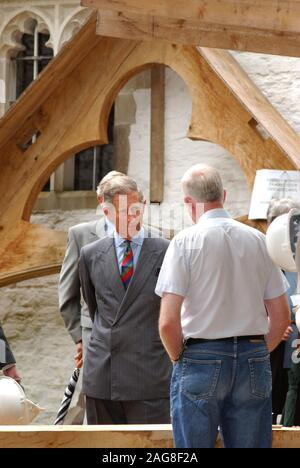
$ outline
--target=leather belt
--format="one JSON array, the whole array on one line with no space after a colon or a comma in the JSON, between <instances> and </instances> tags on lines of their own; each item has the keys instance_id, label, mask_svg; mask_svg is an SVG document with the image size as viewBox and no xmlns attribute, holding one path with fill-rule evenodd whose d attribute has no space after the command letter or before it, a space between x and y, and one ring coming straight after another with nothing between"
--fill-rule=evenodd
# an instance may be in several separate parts
<instances>
[{"instance_id":1,"label":"leather belt","mask_svg":"<svg viewBox=\"0 0 300 468\"><path fill-rule=\"evenodd\" d=\"M265 341L265 339L264 335L245 335L247 336L232 337L220 338L216 339L212 339L192 338L188 338L185 343L185 345L189 345L199 343L203 343L219 341L234 341L236 338L238 342L239 341L248 340Z\"/></svg>"}]
</instances>

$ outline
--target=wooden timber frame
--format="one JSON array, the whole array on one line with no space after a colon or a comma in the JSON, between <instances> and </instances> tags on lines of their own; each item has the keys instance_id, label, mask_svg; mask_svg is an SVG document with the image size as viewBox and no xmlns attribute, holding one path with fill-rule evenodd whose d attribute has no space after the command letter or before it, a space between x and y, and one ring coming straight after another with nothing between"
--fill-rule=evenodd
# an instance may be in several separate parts
<instances>
[{"instance_id":1,"label":"wooden timber frame","mask_svg":"<svg viewBox=\"0 0 300 468\"><path fill-rule=\"evenodd\" d=\"M211 141L225 148L239 162L251 191L256 170L264 168L288 170L300 167L300 140L298 136L255 86L230 54L226 51L176 44L163 41L146 41L103 37L96 34L97 16L96 11L78 33L61 51L0 121L0 286L25 279L58 272L64 255L67 234L29 223L32 209L39 193L53 171L62 163L78 151L96 144L105 144L107 140L107 123L111 107L118 93L130 78L141 71L158 64L171 68L183 79L189 90L192 101L192 114L187 136L192 139ZM262 137L257 124L263 125L269 137ZM27 146L35 134L34 143Z\"/></svg>"},{"instance_id":2,"label":"wooden timber frame","mask_svg":"<svg viewBox=\"0 0 300 468\"><path fill-rule=\"evenodd\" d=\"M0 426L0 448L108 448L112 449L117 448L143 448L154 449L161 448L168 449L173 448L173 443L172 430L170 425L160 425L118 426L113 426ZM273 448L300 448L300 428L283 428L279 426L273 426ZM219 438L216 444L216 448L222 448L222 444Z\"/></svg>"},{"instance_id":3,"label":"wooden timber frame","mask_svg":"<svg viewBox=\"0 0 300 468\"><path fill-rule=\"evenodd\" d=\"M162 0L81 0L82 5L99 9L98 33L102 35L142 40L163 40L173 43L179 43L231 50L251 51L277 55L300 56L300 0Z\"/></svg>"}]
</instances>

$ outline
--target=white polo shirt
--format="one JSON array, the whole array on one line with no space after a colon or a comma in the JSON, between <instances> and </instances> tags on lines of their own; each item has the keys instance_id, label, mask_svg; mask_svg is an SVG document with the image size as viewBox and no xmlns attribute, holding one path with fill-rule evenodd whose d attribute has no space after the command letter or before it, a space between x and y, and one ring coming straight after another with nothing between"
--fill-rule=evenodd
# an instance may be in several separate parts
<instances>
[{"instance_id":1,"label":"white polo shirt","mask_svg":"<svg viewBox=\"0 0 300 468\"><path fill-rule=\"evenodd\" d=\"M213 209L202 215L198 223L175 236L168 249L160 273L155 293L161 297L164 293L173 293L185 297L181 312L181 320L184 338L197 338L212 339L250 335L260 335L268 333L268 320L263 300L277 297L285 293L288 288L288 284L280 270L274 265L267 252L264 235L257 230L231 219L228 213L222 209Z\"/></svg>"}]
</instances>

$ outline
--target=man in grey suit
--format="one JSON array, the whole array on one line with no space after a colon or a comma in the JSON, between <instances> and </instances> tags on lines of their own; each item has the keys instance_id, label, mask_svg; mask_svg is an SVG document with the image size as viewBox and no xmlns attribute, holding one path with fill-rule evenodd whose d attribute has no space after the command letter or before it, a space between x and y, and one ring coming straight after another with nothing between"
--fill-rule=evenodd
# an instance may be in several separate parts
<instances>
[{"instance_id":1,"label":"man in grey suit","mask_svg":"<svg viewBox=\"0 0 300 468\"><path fill-rule=\"evenodd\" d=\"M98 220L86 223L82 223L74 226L69 229L68 242L59 280L59 308L66 327L70 335L76 346L76 355L75 359L78 367L82 366L83 353L87 346L91 334L92 324L86 304L82 301L78 265L80 251L83 246L102 238L109 234L114 228L108 219L104 217ZM124 174L115 171L111 171L101 180L97 188L97 198L100 205L103 201L103 189L107 181L116 176L124 176ZM83 423L85 404L81 395L77 404L79 414L76 423Z\"/></svg>"},{"instance_id":2,"label":"man in grey suit","mask_svg":"<svg viewBox=\"0 0 300 468\"><path fill-rule=\"evenodd\" d=\"M0 369L6 377L12 378L19 383L21 382L21 378L17 371L16 362L5 335L0 324Z\"/></svg>"},{"instance_id":3,"label":"man in grey suit","mask_svg":"<svg viewBox=\"0 0 300 468\"><path fill-rule=\"evenodd\" d=\"M137 187L135 181L116 177L106 184L104 190L104 211L106 215L115 215L115 230L114 235L85 246L81 251L79 267L82 289L93 323L92 334L84 361L83 384L83 391L86 395L87 420L89 424L157 424L170 422L169 399L169 390L172 365L162 345L158 331L160 300L154 292L160 268L169 242L149 230L142 227L142 220L144 203L142 194Z\"/></svg>"},{"instance_id":4,"label":"man in grey suit","mask_svg":"<svg viewBox=\"0 0 300 468\"><path fill-rule=\"evenodd\" d=\"M104 217L98 220L86 223L82 223L74 226L69 229L68 242L59 280L59 308L67 329L77 347L77 360L80 361L82 357L82 348L88 343L92 327L92 323L90 317L87 306L81 299L81 292L78 267L78 263L80 255L80 251L83 246L102 238L109 234L109 231L113 229L108 219ZM123 176L124 174L114 171L110 171L100 182L97 189L97 198L100 205L103 201L103 188L108 180L116 176Z\"/></svg>"}]
</instances>

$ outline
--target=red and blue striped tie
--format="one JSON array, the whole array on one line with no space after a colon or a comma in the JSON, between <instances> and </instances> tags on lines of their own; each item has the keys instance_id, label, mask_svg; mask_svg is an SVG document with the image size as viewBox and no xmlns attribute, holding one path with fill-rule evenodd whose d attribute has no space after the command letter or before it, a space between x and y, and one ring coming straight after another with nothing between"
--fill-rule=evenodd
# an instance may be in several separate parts
<instances>
[{"instance_id":1,"label":"red and blue striped tie","mask_svg":"<svg viewBox=\"0 0 300 468\"><path fill-rule=\"evenodd\" d=\"M133 275L134 270L133 265L133 254L131 246L131 241L128 240L124 241L124 242L126 246L123 259L121 265L121 278L124 285L125 289L127 289Z\"/></svg>"}]
</instances>

